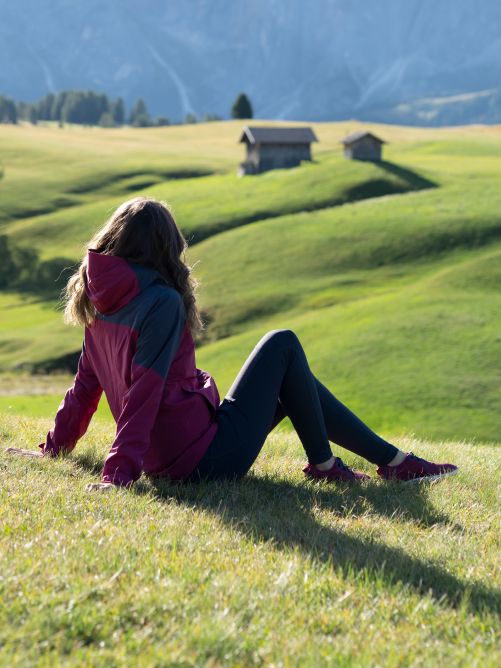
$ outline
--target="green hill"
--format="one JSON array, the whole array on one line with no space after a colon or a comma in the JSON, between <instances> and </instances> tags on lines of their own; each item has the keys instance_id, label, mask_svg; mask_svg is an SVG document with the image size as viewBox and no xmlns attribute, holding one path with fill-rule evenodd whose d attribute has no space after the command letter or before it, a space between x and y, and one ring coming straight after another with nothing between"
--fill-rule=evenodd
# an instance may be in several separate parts
<instances>
[{"instance_id":1,"label":"green hill","mask_svg":"<svg viewBox=\"0 0 501 668\"><path fill-rule=\"evenodd\" d=\"M83 244L119 202L137 192L167 200L192 245L188 256L201 280L200 301L209 323L204 342L198 351L198 363L212 372L224 393L254 344L268 328L291 327L300 335L315 373L376 428L392 435L413 432L432 438L499 440L498 417L500 296L501 198L498 185L501 133L498 128L427 130L379 126L372 129L389 140L383 164L348 162L341 157L339 141L351 124L317 124L315 130L320 139L313 164L240 179L234 174L243 150L236 142L240 125L232 122L156 129L0 128L3 174L0 186L2 233L8 234L12 243L37 249L43 261L59 255L71 265L80 257ZM1 293L0 370L14 372L45 368L80 347L81 332L64 327L52 301L42 299L35 293ZM36 414L58 404L58 393L39 392L29 405ZM15 412L26 404L23 391L0 395L0 406Z\"/></svg>"},{"instance_id":2,"label":"green hill","mask_svg":"<svg viewBox=\"0 0 501 668\"><path fill-rule=\"evenodd\" d=\"M291 328L299 334L314 373L369 423L401 447L431 459L458 463L459 474L437 485L391 485L374 478L374 467L349 453L342 458L373 476L368 484L350 489L305 482L301 470L305 457L298 440L285 420L269 438L250 475L241 482L184 486L141 479L132 490L114 490L107 498L83 492L86 481L97 480L114 430L104 401L88 432L71 456L55 460L0 457L0 593L0 665L219 666L355 666L498 666L499 570L496 493L499 484L501 309L501 128L421 129L370 126L389 141L382 165L346 162L341 156L339 141L355 124L316 124L315 164L238 180L233 171L242 157L238 122L212 124L143 130L0 126L0 230L15 247L35 248L42 263L58 256L71 266L80 256L84 243L118 203L138 192L168 200L192 244L188 255L201 282L199 300L210 325L197 352L197 365L212 372L223 395L257 340L270 328ZM0 427L2 446L35 447L43 440L71 375L45 373L50 367L62 369L81 344L81 331L63 326L56 300L34 289L0 293Z\"/></svg>"}]
</instances>

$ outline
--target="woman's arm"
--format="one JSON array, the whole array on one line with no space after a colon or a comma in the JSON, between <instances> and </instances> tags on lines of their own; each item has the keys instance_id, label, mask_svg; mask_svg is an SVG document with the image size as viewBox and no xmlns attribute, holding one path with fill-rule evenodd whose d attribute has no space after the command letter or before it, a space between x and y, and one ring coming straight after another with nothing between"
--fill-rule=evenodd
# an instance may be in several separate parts
<instances>
[{"instance_id":1,"label":"woman's arm","mask_svg":"<svg viewBox=\"0 0 501 668\"><path fill-rule=\"evenodd\" d=\"M66 393L60 405L55 417L54 427L48 432L45 443L40 444L43 455L55 456L62 452L70 452L75 446L77 442L85 433L92 417L97 408L102 393L102 389L88 358L84 342L73 385Z\"/></svg>"},{"instance_id":2,"label":"woman's arm","mask_svg":"<svg viewBox=\"0 0 501 668\"><path fill-rule=\"evenodd\" d=\"M156 302L145 319L139 333L136 350L132 361L130 386L124 398L122 411L117 422L116 438L111 448L103 469L102 482L123 486L129 485L141 476L144 455L150 446L150 435L157 417L169 368L179 346L186 319L182 298L175 290L169 290L162 294L161 302Z\"/></svg>"}]
</instances>

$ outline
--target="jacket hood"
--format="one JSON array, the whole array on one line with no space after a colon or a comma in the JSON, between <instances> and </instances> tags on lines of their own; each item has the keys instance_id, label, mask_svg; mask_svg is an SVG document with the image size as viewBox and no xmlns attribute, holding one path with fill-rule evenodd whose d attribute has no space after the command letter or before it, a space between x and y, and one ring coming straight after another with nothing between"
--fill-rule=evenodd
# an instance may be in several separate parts
<instances>
[{"instance_id":1,"label":"jacket hood","mask_svg":"<svg viewBox=\"0 0 501 668\"><path fill-rule=\"evenodd\" d=\"M158 281L163 282L162 278L158 272L151 268L130 262L120 257L103 254L89 249L87 257L86 282L86 293L98 312L103 315L115 313L137 296L143 290L151 284Z\"/></svg>"}]
</instances>

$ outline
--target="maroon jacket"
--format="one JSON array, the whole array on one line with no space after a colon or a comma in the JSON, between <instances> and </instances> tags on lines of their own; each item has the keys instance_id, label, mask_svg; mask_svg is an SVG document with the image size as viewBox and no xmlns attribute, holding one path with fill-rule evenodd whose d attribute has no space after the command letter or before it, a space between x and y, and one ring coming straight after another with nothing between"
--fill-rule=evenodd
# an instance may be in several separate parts
<instances>
[{"instance_id":1,"label":"maroon jacket","mask_svg":"<svg viewBox=\"0 0 501 668\"><path fill-rule=\"evenodd\" d=\"M55 455L62 451L71 451L80 437L84 434L97 407L103 390L117 424L116 435L103 469L102 481L126 486L139 478L142 472L181 480L190 474L201 459L218 430L215 414L221 400L214 379L206 372L196 367L194 343L187 322L181 295L165 283L158 272L148 267L131 263L121 258L88 251L87 293L98 313L95 323L85 329L84 342L73 386L67 392L56 414L54 426L41 446L44 454Z\"/></svg>"}]
</instances>

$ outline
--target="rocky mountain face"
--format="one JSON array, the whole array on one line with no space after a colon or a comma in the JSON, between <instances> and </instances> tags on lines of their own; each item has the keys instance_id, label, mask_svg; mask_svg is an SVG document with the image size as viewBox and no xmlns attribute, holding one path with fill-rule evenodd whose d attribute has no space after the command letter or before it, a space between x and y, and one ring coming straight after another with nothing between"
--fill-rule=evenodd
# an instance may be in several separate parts
<instances>
[{"instance_id":1,"label":"rocky mountain face","mask_svg":"<svg viewBox=\"0 0 501 668\"><path fill-rule=\"evenodd\" d=\"M141 95L152 113L180 120L188 113L213 113L226 117L237 94L244 90L250 97L257 117L312 120L360 119L425 124L476 122L501 122L501 2L497 0L323 0L109 0L16 0L0 0L0 93L31 102L50 91L69 89L92 89L123 97L128 105Z\"/></svg>"}]
</instances>

